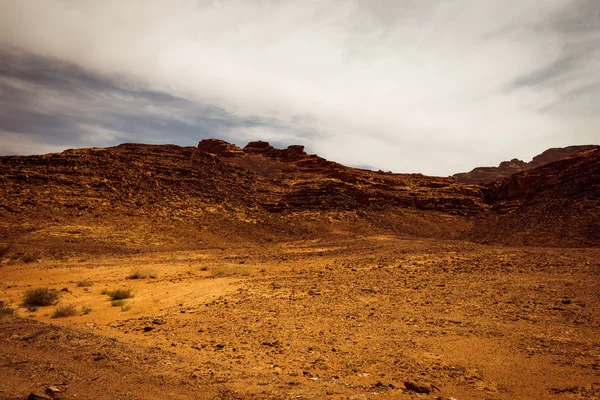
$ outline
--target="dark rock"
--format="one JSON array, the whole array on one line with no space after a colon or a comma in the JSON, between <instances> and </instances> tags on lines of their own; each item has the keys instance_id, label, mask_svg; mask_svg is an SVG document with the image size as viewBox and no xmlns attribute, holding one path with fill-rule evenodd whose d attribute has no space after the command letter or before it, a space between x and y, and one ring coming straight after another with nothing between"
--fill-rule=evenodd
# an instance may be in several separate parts
<instances>
[{"instance_id":1,"label":"dark rock","mask_svg":"<svg viewBox=\"0 0 600 400\"><path fill-rule=\"evenodd\" d=\"M149 332L153 330L154 328L151 326L145 326L143 329L144 332Z\"/></svg>"},{"instance_id":2,"label":"dark rock","mask_svg":"<svg viewBox=\"0 0 600 400\"><path fill-rule=\"evenodd\" d=\"M418 393L422 393L427 394L431 393L433 389L431 384L424 382L406 381L405 380L404 385L407 390L412 391Z\"/></svg>"},{"instance_id":3,"label":"dark rock","mask_svg":"<svg viewBox=\"0 0 600 400\"><path fill-rule=\"evenodd\" d=\"M32 392L28 395L27 400L53 400L52 397L50 397L44 394L37 392Z\"/></svg>"}]
</instances>

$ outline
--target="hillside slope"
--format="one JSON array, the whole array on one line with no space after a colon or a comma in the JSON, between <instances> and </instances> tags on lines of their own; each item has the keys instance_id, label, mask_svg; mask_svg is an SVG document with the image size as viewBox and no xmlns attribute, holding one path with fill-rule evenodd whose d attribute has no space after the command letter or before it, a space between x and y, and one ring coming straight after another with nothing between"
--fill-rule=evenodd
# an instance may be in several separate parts
<instances>
[{"instance_id":1,"label":"hillside slope","mask_svg":"<svg viewBox=\"0 0 600 400\"><path fill-rule=\"evenodd\" d=\"M301 145L278 150L265 142L251 142L243 149L223 141L210 139L193 146L125 144L116 147L69 150L59 154L0 157L0 242L42 251L137 251L230 246L239 243L264 243L315 239L339 235L350 236L380 234L456 239L466 238L511 243L537 243L557 245L593 245L600 242L597 231L598 197L598 150L594 149L486 186L456 182L453 178L430 177L419 174L395 174L350 168L306 153Z\"/></svg>"}]
</instances>

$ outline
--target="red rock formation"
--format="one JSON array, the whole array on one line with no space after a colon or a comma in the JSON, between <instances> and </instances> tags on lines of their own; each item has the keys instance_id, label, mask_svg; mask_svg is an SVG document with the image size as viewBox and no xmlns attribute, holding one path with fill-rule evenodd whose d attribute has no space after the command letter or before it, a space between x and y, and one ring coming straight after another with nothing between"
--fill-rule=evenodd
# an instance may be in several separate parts
<instances>
[{"instance_id":1,"label":"red rock formation","mask_svg":"<svg viewBox=\"0 0 600 400\"><path fill-rule=\"evenodd\" d=\"M478 167L467 173L458 173L453 175L458 182L469 183L481 183L479 184L489 183L501 178L507 178L517 173L539 167L544 165L570 156L582 151L588 150L597 147L592 145L583 145L581 146L571 146L563 148L555 148L549 149L534 157L529 163L516 159L502 162L498 167Z\"/></svg>"}]
</instances>

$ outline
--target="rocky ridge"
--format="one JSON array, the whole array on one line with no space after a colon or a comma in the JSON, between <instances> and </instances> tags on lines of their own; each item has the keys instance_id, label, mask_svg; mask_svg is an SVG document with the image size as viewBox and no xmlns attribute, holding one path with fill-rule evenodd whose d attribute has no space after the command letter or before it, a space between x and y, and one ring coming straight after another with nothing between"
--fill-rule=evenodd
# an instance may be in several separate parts
<instances>
[{"instance_id":1,"label":"rocky ridge","mask_svg":"<svg viewBox=\"0 0 600 400\"><path fill-rule=\"evenodd\" d=\"M593 148L598 147L593 145L583 145L579 146L572 146L561 148L551 148L534 157L531 162L526 162L515 158L509 161L504 161L500 163L498 167L478 167L469 172L453 174L453 176L458 182L469 183L487 184L502 178L507 178L515 174L545 165Z\"/></svg>"},{"instance_id":2,"label":"rocky ridge","mask_svg":"<svg viewBox=\"0 0 600 400\"><path fill-rule=\"evenodd\" d=\"M123 144L116 147L68 150L58 154L0 157L0 242L20 242L50 247L56 241L66 246L138 249L143 248L195 248L224 242L308 239L335 234L392 234L449 239L466 238L477 240L509 241L521 236L533 242L593 245L599 241L595 219L600 208L597 165L600 152L595 148L566 159L487 185L461 183L452 178L424 176L420 174L397 174L352 168L306 153L302 145L278 149L265 142L252 142L242 148L221 140L207 139L194 146ZM504 226L512 226L524 235L508 234ZM558 232L554 221L563 221ZM523 226L513 226L516 219ZM570 208L559 207L566 202Z\"/></svg>"}]
</instances>

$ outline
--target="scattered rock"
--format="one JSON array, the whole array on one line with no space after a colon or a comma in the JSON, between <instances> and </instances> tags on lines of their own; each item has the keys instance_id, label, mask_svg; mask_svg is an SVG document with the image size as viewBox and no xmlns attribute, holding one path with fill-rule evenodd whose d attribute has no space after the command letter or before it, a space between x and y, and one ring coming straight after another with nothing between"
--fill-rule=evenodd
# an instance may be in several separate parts
<instances>
[{"instance_id":1,"label":"scattered rock","mask_svg":"<svg viewBox=\"0 0 600 400\"><path fill-rule=\"evenodd\" d=\"M151 326L145 326L143 329L144 332L149 332L153 330L154 328Z\"/></svg>"},{"instance_id":2,"label":"scattered rock","mask_svg":"<svg viewBox=\"0 0 600 400\"><path fill-rule=\"evenodd\" d=\"M163 320L158 319L154 319L152 322L152 324L159 325L163 325L167 323Z\"/></svg>"},{"instance_id":3,"label":"scattered rock","mask_svg":"<svg viewBox=\"0 0 600 400\"><path fill-rule=\"evenodd\" d=\"M50 386L45 389L45 393L49 395L53 395L61 392L62 391L58 388L54 386Z\"/></svg>"},{"instance_id":4,"label":"scattered rock","mask_svg":"<svg viewBox=\"0 0 600 400\"><path fill-rule=\"evenodd\" d=\"M405 388L410 391L413 391L417 393L421 393L428 394L432 392L434 387L435 389L436 387L428 383L424 382L409 381L405 381L404 384Z\"/></svg>"}]
</instances>

